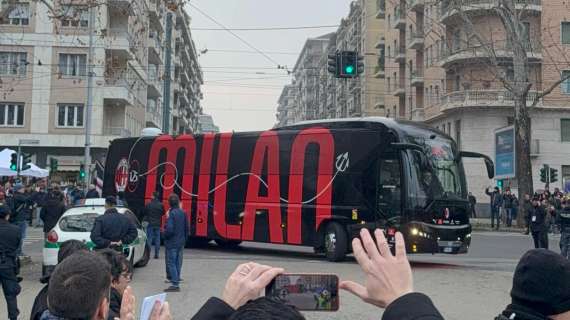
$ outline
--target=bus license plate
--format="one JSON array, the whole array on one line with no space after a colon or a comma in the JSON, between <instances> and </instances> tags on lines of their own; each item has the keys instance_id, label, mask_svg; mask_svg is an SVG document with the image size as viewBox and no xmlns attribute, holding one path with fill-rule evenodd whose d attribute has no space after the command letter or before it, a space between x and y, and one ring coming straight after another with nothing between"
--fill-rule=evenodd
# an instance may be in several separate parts
<instances>
[{"instance_id":1,"label":"bus license plate","mask_svg":"<svg viewBox=\"0 0 570 320\"><path fill-rule=\"evenodd\" d=\"M452 247L445 247L444 249L444 253L452 253L453 249Z\"/></svg>"}]
</instances>

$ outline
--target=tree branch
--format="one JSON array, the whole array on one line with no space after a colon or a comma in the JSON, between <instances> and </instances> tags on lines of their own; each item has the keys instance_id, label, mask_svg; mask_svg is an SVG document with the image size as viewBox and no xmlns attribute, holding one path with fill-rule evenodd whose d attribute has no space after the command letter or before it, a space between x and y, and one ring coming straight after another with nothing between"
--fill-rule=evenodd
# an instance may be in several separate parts
<instances>
[{"instance_id":1,"label":"tree branch","mask_svg":"<svg viewBox=\"0 0 570 320\"><path fill-rule=\"evenodd\" d=\"M548 89L537 95L532 104L532 107L535 107L541 99L550 94L557 87L562 83L567 80L570 80L570 72L567 76L561 77L561 79L553 83Z\"/></svg>"}]
</instances>

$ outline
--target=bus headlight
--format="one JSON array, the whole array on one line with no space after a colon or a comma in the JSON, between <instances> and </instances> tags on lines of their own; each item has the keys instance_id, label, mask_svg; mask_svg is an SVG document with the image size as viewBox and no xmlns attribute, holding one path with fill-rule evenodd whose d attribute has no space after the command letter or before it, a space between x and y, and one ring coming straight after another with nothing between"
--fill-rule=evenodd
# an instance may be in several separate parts
<instances>
[{"instance_id":1,"label":"bus headlight","mask_svg":"<svg viewBox=\"0 0 570 320\"><path fill-rule=\"evenodd\" d=\"M411 230L411 234L414 236L416 236L420 233L419 232L417 228L412 228Z\"/></svg>"}]
</instances>

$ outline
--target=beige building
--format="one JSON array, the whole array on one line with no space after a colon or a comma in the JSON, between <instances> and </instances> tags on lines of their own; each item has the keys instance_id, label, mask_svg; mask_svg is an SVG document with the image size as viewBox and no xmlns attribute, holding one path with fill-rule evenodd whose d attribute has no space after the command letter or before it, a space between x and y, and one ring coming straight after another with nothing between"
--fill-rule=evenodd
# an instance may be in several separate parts
<instances>
[{"instance_id":1,"label":"beige building","mask_svg":"<svg viewBox=\"0 0 570 320\"><path fill-rule=\"evenodd\" d=\"M493 0L462 1L460 8L470 16L474 28L483 38L486 45L492 45L501 68L489 68L489 56L464 22L455 6L449 1L411 0L398 0L386 2L386 45L388 58L386 68L386 108L399 118L423 121L454 137L462 149L481 152L494 157L494 131L513 124L513 97L493 73L498 72L508 78L513 77L512 50L499 17L492 8L497 2ZM529 79L533 83L529 99L548 88L570 69L570 12L563 0L550 0L547 5L541 0L517 0L516 7L526 25L528 58L530 64ZM560 180L550 187L562 187L570 180L570 81L566 81L541 101L535 109L530 110L532 134L532 155L535 189L541 189L545 187L539 180L539 168L545 163L559 170ZM469 189L483 202L488 201L483 189L496 183L487 179L482 165L477 161L465 161ZM516 179L508 179L503 183L516 189Z\"/></svg>"},{"instance_id":2,"label":"beige building","mask_svg":"<svg viewBox=\"0 0 570 320\"><path fill-rule=\"evenodd\" d=\"M280 99L277 117L279 125L285 123L289 124L304 120L334 118L372 116L382 116L386 115L384 100L384 76L385 48L383 37L385 4L384 0L358 0L351 3L347 17L341 21L340 26L335 33L308 40L299 58L294 71L294 82L296 98L296 104L285 104L286 99ZM336 79L328 70L328 56L342 50L355 51L364 57L365 69L358 79ZM285 87L281 97L290 96L291 88ZM308 50L316 45L316 39L318 39L318 50ZM307 57L307 52L313 53Z\"/></svg>"},{"instance_id":3,"label":"beige building","mask_svg":"<svg viewBox=\"0 0 570 320\"><path fill-rule=\"evenodd\" d=\"M75 2L69 6L55 0L53 10L62 17L53 20L54 12L42 2L18 2L14 5L2 7L0 26L0 78L0 138L3 146L17 146L20 138L39 140L39 147L29 147L27 151L33 153L37 164L44 167L52 156L58 159L60 170L78 171L83 153L87 96L89 11L86 2ZM93 87L92 132L91 140L94 159L102 159L110 140L121 137L138 136L143 128L149 126L162 128L163 122L166 17L169 11L161 0L138 0L132 1L110 0L99 3L94 9ZM171 111L170 132L177 133L196 129L195 114L201 112L200 106L202 77L189 28L189 18L181 8L173 13L172 64L176 70L172 75L170 107ZM174 50L180 46L185 50Z\"/></svg>"}]
</instances>

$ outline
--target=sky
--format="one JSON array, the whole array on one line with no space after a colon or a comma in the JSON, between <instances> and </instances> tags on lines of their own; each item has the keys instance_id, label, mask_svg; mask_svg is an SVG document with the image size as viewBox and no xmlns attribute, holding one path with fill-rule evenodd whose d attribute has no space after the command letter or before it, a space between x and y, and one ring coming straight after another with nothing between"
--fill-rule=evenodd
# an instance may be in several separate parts
<instances>
[{"instance_id":1,"label":"sky","mask_svg":"<svg viewBox=\"0 0 570 320\"><path fill-rule=\"evenodd\" d=\"M207 52L200 54L199 61L204 72L205 82L202 88L204 95L202 105L205 113L212 115L215 123L223 131L250 131L270 129L276 122L276 109L283 86L291 82L292 78L286 71L277 69L277 65L283 65L292 70L306 39L319 36L336 30L336 28L266 31L232 31L257 49L265 53L269 58L259 53L226 31L206 30L198 30L202 28L222 28L199 11L201 11L228 28L260 28L338 25L341 19L348 14L350 0L191 0L186 9L191 17L191 31L198 50Z\"/></svg>"}]
</instances>

